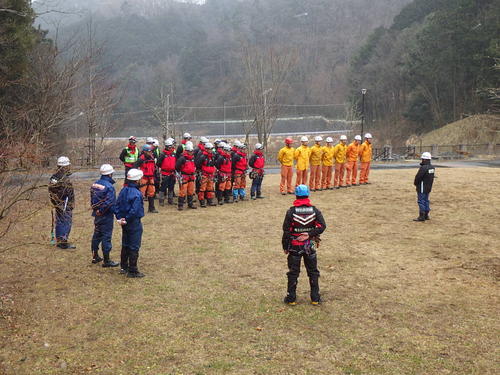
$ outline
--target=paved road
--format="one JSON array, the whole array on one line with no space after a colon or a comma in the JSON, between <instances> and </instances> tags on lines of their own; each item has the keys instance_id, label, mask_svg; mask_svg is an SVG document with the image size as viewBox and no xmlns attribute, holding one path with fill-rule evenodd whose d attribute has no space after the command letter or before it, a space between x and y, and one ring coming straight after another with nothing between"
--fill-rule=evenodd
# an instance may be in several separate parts
<instances>
[{"instance_id":1,"label":"paved road","mask_svg":"<svg viewBox=\"0 0 500 375\"><path fill-rule=\"evenodd\" d=\"M496 160L467 160L434 162L434 165L439 168L466 168L485 167L500 168L500 159ZM372 164L371 169L417 169L420 161L408 161L406 162L377 162ZM82 179L93 179L98 177L99 175L98 171L75 171L72 176L73 178ZM266 168L266 174L280 174L280 169L275 167ZM123 179L124 173L124 169L117 169L115 176L116 179Z\"/></svg>"}]
</instances>

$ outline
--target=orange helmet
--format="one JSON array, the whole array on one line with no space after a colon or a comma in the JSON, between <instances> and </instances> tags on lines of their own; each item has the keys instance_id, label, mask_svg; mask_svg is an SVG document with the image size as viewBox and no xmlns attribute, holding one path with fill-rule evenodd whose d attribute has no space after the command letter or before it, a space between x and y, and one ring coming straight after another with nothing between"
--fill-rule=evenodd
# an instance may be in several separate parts
<instances>
[{"instance_id":1,"label":"orange helmet","mask_svg":"<svg viewBox=\"0 0 500 375\"><path fill-rule=\"evenodd\" d=\"M293 139L291 137L287 137L285 140L285 144L291 144L293 143Z\"/></svg>"}]
</instances>

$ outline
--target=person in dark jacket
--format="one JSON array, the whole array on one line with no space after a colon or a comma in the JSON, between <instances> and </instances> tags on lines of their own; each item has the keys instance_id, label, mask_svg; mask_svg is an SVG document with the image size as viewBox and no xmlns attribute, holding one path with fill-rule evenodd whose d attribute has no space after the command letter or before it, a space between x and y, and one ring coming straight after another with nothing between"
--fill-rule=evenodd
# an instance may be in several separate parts
<instances>
[{"instance_id":1,"label":"person in dark jacket","mask_svg":"<svg viewBox=\"0 0 500 375\"><path fill-rule=\"evenodd\" d=\"M428 152L424 152L421 157L420 168L416 175L414 180L414 184L416 188L417 194L417 201L419 208L419 216L413 221L423 222L430 219L429 217L430 207L429 195L432 190L432 187L435 175L435 167L431 163L432 155Z\"/></svg>"},{"instance_id":2,"label":"person in dark jacket","mask_svg":"<svg viewBox=\"0 0 500 375\"><path fill-rule=\"evenodd\" d=\"M264 198L261 192L261 188L264 175L265 158L262 151L264 147L258 142L255 146L255 150L249 161L249 165L252 169L250 176L252 180L251 191L251 198L252 200Z\"/></svg>"},{"instance_id":3,"label":"person in dark jacket","mask_svg":"<svg viewBox=\"0 0 500 375\"><path fill-rule=\"evenodd\" d=\"M311 303L317 306L321 301L319 287L319 280L320 273L317 267L317 260L316 249L318 248L320 240L319 236L326 228L326 224L321 211L311 204L309 198L309 188L305 185L298 185L295 190L296 199L291 207L286 214L283 225L283 231L282 244L284 253L288 255L288 287L286 296L284 302L292 305L296 303L296 288L300 271L301 259L303 258L309 279Z\"/></svg>"},{"instance_id":4,"label":"person in dark jacket","mask_svg":"<svg viewBox=\"0 0 500 375\"><path fill-rule=\"evenodd\" d=\"M130 169L127 175L127 185L121 190L116 203L115 215L118 222L122 227L122 239L121 260L120 265L121 267L120 274L127 274L127 277L134 278L144 277L145 275L139 271L137 265L141 243L143 230L141 219L144 215L143 198L138 184L143 175L143 171L136 169Z\"/></svg>"},{"instance_id":5,"label":"person in dark jacket","mask_svg":"<svg viewBox=\"0 0 500 375\"><path fill-rule=\"evenodd\" d=\"M48 187L50 200L55 212L55 228L56 246L62 249L74 249L77 247L67 241L71 231L72 223L72 210L73 212L75 202L74 189L69 177L71 176L70 167L70 160L65 156L60 156L57 161L57 165L58 167L56 173L51 176Z\"/></svg>"},{"instance_id":6,"label":"person in dark jacket","mask_svg":"<svg viewBox=\"0 0 500 375\"><path fill-rule=\"evenodd\" d=\"M168 138L165 142L165 148L158 159L157 164L161 174L161 181L159 197L159 202L160 206L164 206L164 201L166 195L169 206L173 204L174 193L175 183L176 182L175 169L176 160L174 146L174 141L172 138Z\"/></svg>"},{"instance_id":7,"label":"person in dark jacket","mask_svg":"<svg viewBox=\"0 0 500 375\"><path fill-rule=\"evenodd\" d=\"M120 264L110 259L110 252L112 249L112 237L116 196L113 177L114 170L112 166L108 164L103 164L100 169L101 177L91 186L90 195L92 211L92 215L94 218L94 232L91 243L92 259L92 263L96 264L104 260L102 267L115 267ZM103 258L98 255L99 245L101 243Z\"/></svg>"},{"instance_id":8,"label":"person in dark jacket","mask_svg":"<svg viewBox=\"0 0 500 375\"><path fill-rule=\"evenodd\" d=\"M183 136L183 140L182 140L180 145L178 145L176 152L176 158L179 158L185 150L186 145L189 141L191 143L192 138L190 134L190 133L184 133Z\"/></svg>"}]
</instances>

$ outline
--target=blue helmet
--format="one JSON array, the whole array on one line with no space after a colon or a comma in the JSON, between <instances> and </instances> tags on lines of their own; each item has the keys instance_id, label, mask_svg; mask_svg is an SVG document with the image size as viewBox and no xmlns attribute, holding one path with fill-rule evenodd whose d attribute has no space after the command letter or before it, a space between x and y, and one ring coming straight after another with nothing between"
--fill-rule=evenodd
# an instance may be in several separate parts
<instances>
[{"instance_id":1,"label":"blue helmet","mask_svg":"<svg viewBox=\"0 0 500 375\"><path fill-rule=\"evenodd\" d=\"M151 151L153 150L153 146L149 144L145 144L142 148L143 151Z\"/></svg>"},{"instance_id":2,"label":"blue helmet","mask_svg":"<svg viewBox=\"0 0 500 375\"><path fill-rule=\"evenodd\" d=\"M299 197L305 197L309 196L309 189L307 185L301 184L303 185L300 185L295 188L295 195Z\"/></svg>"}]
</instances>

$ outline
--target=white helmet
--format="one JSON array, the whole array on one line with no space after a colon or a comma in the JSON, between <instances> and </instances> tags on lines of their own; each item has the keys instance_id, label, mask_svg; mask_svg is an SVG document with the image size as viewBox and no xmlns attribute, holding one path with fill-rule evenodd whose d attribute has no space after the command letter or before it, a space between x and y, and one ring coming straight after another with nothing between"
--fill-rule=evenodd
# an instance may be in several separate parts
<instances>
[{"instance_id":1,"label":"white helmet","mask_svg":"<svg viewBox=\"0 0 500 375\"><path fill-rule=\"evenodd\" d=\"M193 151L194 149L193 143L191 142L187 142L185 145L185 150L188 151Z\"/></svg>"},{"instance_id":2,"label":"white helmet","mask_svg":"<svg viewBox=\"0 0 500 375\"><path fill-rule=\"evenodd\" d=\"M212 143L208 142L205 143L205 148L208 149L213 149L213 147L214 147Z\"/></svg>"},{"instance_id":3,"label":"white helmet","mask_svg":"<svg viewBox=\"0 0 500 375\"><path fill-rule=\"evenodd\" d=\"M157 147L159 146L159 142L158 139L154 139L153 141L153 145Z\"/></svg>"},{"instance_id":4,"label":"white helmet","mask_svg":"<svg viewBox=\"0 0 500 375\"><path fill-rule=\"evenodd\" d=\"M147 137L146 139L146 143L150 143L150 144L154 143L154 138L150 137Z\"/></svg>"},{"instance_id":5,"label":"white helmet","mask_svg":"<svg viewBox=\"0 0 500 375\"><path fill-rule=\"evenodd\" d=\"M431 153L429 152L424 152L423 154L422 152L421 159L427 160L431 160L432 158Z\"/></svg>"},{"instance_id":6,"label":"white helmet","mask_svg":"<svg viewBox=\"0 0 500 375\"><path fill-rule=\"evenodd\" d=\"M223 148L225 151L231 151L231 145L226 143L224 143Z\"/></svg>"},{"instance_id":7,"label":"white helmet","mask_svg":"<svg viewBox=\"0 0 500 375\"><path fill-rule=\"evenodd\" d=\"M130 169L127 174L127 179L132 181L136 181L140 180L143 176L143 172L141 170L137 169Z\"/></svg>"},{"instance_id":8,"label":"white helmet","mask_svg":"<svg viewBox=\"0 0 500 375\"><path fill-rule=\"evenodd\" d=\"M65 156L60 156L57 161L57 165L60 166L64 167L65 166L69 166L71 164L69 158Z\"/></svg>"},{"instance_id":9,"label":"white helmet","mask_svg":"<svg viewBox=\"0 0 500 375\"><path fill-rule=\"evenodd\" d=\"M113 168L110 164L104 164L100 167L100 171L101 175L109 175L115 172Z\"/></svg>"},{"instance_id":10,"label":"white helmet","mask_svg":"<svg viewBox=\"0 0 500 375\"><path fill-rule=\"evenodd\" d=\"M255 149L257 150L261 150L263 149L263 145L260 143L256 143L255 145Z\"/></svg>"},{"instance_id":11,"label":"white helmet","mask_svg":"<svg viewBox=\"0 0 500 375\"><path fill-rule=\"evenodd\" d=\"M360 135L357 135L353 138L356 140L361 141L362 139Z\"/></svg>"},{"instance_id":12,"label":"white helmet","mask_svg":"<svg viewBox=\"0 0 500 375\"><path fill-rule=\"evenodd\" d=\"M235 140L234 142L234 146L239 147L240 147L242 143L238 140Z\"/></svg>"},{"instance_id":13,"label":"white helmet","mask_svg":"<svg viewBox=\"0 0 500 375\"><path fill-rule=\"evenodd\" d=\"M316 136L315 139L316 142L319 142L323 140L324 139L320 136Z\"/></svg>"},{"instance_id":14,"label":"white helmet","mask_svg":"<svg viewBox=\"0 0 500 375\"><path fill-rule=\"evenodd\" d=\"M342 140L346 141L347 140L347 136L345 135L341 135L340 138L340 140Z\"/></svg>"},{"instance_id":15,"label":"white helmet","mask_svg":"<svg viewBox=\"0 0 500 375\"><path fill-rule=\"evenodd\" d=\"M200 142L205 144L205 143L209 142L208 138L207 138L203 136L201 137L200 138Z\"/></svg>"},{"instance_id":16,"label":"white helmet","mask_svg":"<svg viewBox=\"0 0 500 375\"><path fill-rule=\"evenodd\" d=\"M190 134L191 133L186 133L188 132L184 133L183 137L184 139L188 139L192 138Z\"/></svg>"},{"instance_id":17,"label":"white helmet","mask_svg":"<svg viewBox=\"0 0 500 375\"><path fill-rule=\"evenodd\" d=\"M370 139L372 139L372 135L370 133L366 133L365 136L365 138Z\"/></svg>"},{"instance_id":18,"label":"white helmet","mask_svg":"<svg viewBox=\"0 0 500 375\"><path fill-rule=\"evenodd\" d=\"M173 139L171 138L169 138L165 140L165 146L168 147L173 146L174 142L173 144Z\"/></svg>"},{"instance_id":19,"label":"white helmet","mask_svg":"<svg viewBox=\"0 0 500 375\"><path fill-rule=\"evenodd\" d=\"M327 137L326 140L327 143L333 143L333 139L331 137Z\"/></svg>"},{"instance_id":20,"label":"white helmet","mask_svg":"<svg viewBox=\"0 0 500 375\"><path fill-rule=\"evenodd\" d=\"M307 136L302 136L300 140L302 142L308 142L309 141Z\"/></svg>"},{"instance_id":21,"label":"white helmet","mask_svg":"<svg viewBox=\"0 0 500 375\"><path fill-rule=\"evenodd\" d=\"M218 144L218 148L219 147L223 148L228 144L226 143L222 141L221 140Z\"/></svg>"},{"instance_id":22,"label":"white helmet","mask_svg":"<svg viewBox=\"0 0 500 375\"><path fill-rule=\"evenodd\" d=\"M217 138L216 140L215 138L214 144L218 144L218 143L222 142L222 140Z\"/></svg>"}]
</instances>

